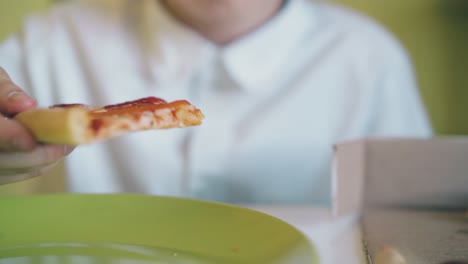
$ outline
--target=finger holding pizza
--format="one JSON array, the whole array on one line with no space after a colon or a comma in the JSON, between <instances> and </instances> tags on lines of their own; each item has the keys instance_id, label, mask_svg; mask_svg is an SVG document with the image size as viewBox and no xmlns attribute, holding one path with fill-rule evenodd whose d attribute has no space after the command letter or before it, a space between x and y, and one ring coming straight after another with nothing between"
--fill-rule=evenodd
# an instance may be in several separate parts
<instances>
[{"instance_id":1,"label":"finger holding pizza","mask_svg":"<svg viewBox=\"0 0 468 264\"><path fill-rule=\"evenodd\" d=\"M10 78L3 68L0 67L0 136L0 150L4 151L9 150L32 150L35 146L35 142L33 137L29 131L18 123L8 118L20 112L33 109L36 107L36 101L28 95L12 82Z\"/></svg>"},{"instance_id":2,"label":"finger holding pizza","mask_svg":"<svg viewBox=\"0 0 468 264\"><path fill-rule=\"evenodd\" d=\"M29 129L14 119L14 116L25 111L31 111L36 109L36 101L28 95L20 88L14 84L4 69L0 67L0 184L12 182L32 177L36 175L44 173L54 166L54 164L72 151L74 147L57 144L38 144L35 137Z\"/></svg>"}]
</instances>

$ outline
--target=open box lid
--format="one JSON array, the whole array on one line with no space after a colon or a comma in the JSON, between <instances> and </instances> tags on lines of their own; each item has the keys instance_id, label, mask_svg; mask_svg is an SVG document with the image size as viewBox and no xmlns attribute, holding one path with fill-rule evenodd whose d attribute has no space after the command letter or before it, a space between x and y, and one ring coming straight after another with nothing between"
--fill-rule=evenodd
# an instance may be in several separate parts
<instances>
[{"instance_id":1,"label":"open box lid","mask_svg":"<svg viewBox=\"0 0 468 264\"><path fill-rule=\"evenodd\" d=\"M335 145L332 181L332 202L335 215L343 215L360 212L363 208L389 206L395 207L420 208L467 209L468 205L468 137L446 137L442 138L423 139L397 138L365 139L340 143Z\"/></svg>"}]
</instances>

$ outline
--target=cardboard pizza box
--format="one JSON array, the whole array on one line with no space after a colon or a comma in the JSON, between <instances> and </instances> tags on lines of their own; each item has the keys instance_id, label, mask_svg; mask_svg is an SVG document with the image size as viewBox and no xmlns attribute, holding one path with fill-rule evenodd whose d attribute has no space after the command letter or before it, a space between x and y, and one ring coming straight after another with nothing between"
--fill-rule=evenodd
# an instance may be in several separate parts
<instances>
[{"instance_id":1,"label":"cardboard pizza box","mask_svg":"<svg viewBox=\"0 0 468 264\"><path fill-rule=\"evenodd\" d=\"M365 208L372 207L395 207L451 210L468 208L468 137L443 137L428 139L394 138L371 138L335 144L332 179L332 206L335 216L345 215L360 212Z\"/></svg>"}]
</instances>

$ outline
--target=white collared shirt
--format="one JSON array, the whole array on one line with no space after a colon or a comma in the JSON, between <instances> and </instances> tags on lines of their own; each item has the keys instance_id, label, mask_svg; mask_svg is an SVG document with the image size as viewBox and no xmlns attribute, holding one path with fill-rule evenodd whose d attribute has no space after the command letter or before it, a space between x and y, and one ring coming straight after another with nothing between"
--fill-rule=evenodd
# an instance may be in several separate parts
<instances>
[{"instance_id":1,"label":"white collared shirt","mask_svg":"<svg viewBox=\"0 0 468 264\"><path fill-rule=\"evenodd\" d=\"M22 31L5 42L0 48L0 62L15 82L32 94L42 106L60 103L80 103L103 105L155 95L168 100L187 99L200 108L206 117L202 126L183 129L140 132L92 145L80 146L66 160L66 176L70 192L100 193L130 192L191 197L235 203L330 203L330 173L333 144L339 141L372 136L403 137L426 137L431 135L430 126L420 99L408 57L393 36L368 19L349 10L323 3L304 0L290 0L276 16L257 30L224 47L217 46L175 20L154 0L102 0L62 5L27 20Z\"/></svg>"}]
</instances>

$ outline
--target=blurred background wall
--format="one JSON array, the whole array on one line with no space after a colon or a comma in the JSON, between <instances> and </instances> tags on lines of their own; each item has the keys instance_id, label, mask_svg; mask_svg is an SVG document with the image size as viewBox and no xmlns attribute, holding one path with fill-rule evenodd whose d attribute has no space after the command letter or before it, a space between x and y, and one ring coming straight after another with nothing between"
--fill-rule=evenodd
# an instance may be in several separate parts
<instances>
[{"instance_id":1,"label":"blurred background wall","mask_svg":"<svg viewBox=\"0 0 468 264\"><path fill-rule=\"evenodd\" d=\"M20 26L23 17L33 12L46 9L53 0L0 0L0 41L10 34L17 30Z\"/></svg>"},{"instance_id":2,"label":"blurred background wall","mask_svg":"<svg viewBox=\"0 0 468 264\"><path fill-rule=\"evenodd\" d=\"M379 0L327 0L337 4L341 4L359 11L373 18L385 26L397 36L409 52L414 64L423 99L427 107L436 133L441 134L468 134L468 0L393 0L389 1ZM0 41L19 28L23 17L35 11L45 9L49 4L62 0L20 0L12 1L2 0L0 4Z\"/></svg>"}]
</instances>

